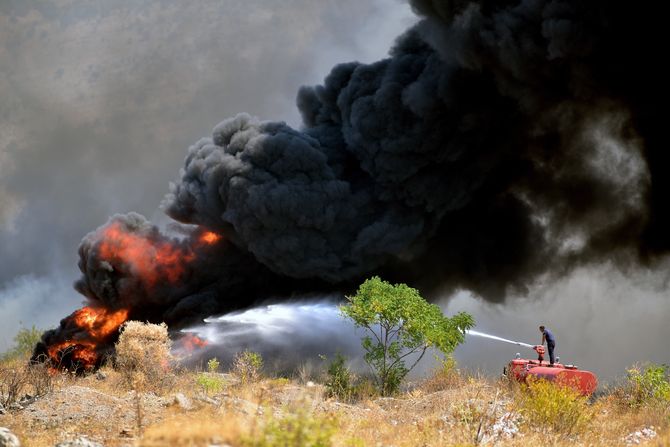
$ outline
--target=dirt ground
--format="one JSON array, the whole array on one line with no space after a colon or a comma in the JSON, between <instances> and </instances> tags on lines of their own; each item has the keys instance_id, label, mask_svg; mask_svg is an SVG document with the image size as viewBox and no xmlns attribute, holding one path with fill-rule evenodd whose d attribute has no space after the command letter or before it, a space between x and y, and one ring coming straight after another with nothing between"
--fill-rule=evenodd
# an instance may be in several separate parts
<instances>
[{"instance_id":1,"label":"dirt ground","mask_svg":"<svg viewBox=\"0 0 670 447\"><path fill-rule=\"evenodd\" d=\"M214 446L276 446L324 445L309 442L310 430L315 431L315 439L323 435L331 446L350 446L529 445L670 445L670 408L623 410L608 398L601 398L589 404L594 416L587 427L575 433L553 432L529 425L515 407L515 391L505 384L483 378L460 377L446 381L433 378L413 386L396 397L374 397L348 402L326 397L324 385L299 379L271 378L245 384L230 374L183 372L175 376L169 387L158 392L146 389L137 391L127 388L118 372L109 368L85 378L63 376L56 378L53 391L36 399L28 399L18 408L6 409L0 416L0 427L8 427L21 441L23 446L44 447L83 437L106 446L158 446L163 445ZM280 443L267 427L296 415L302 418L278 430L291 430L297 423L309 436L295 443ZM220 382L223 386L214 392L207 392L198 381L204 374ZM261 440L254 444L252 438Z\"/></svg>"}]
</instances>

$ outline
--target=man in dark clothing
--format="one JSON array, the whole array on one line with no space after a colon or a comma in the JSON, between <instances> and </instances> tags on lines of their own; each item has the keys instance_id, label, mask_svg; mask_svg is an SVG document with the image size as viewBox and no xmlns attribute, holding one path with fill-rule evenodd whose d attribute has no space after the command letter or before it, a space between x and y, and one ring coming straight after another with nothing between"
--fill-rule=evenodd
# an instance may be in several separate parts
<instances>
[{"instance_id":1,"label":"man in dark clothing","mask_svg":"<svg viewBox=\"0 0 670 447\"><path fill-rule=\"evenodd\" d=\"M542 334L542 344L543 346L546 340L550 361L550 366L553 366L554 362L554 358L555 340L554 336L550 330L541 325L539 329Z\"/></svg>"}]
</instances>

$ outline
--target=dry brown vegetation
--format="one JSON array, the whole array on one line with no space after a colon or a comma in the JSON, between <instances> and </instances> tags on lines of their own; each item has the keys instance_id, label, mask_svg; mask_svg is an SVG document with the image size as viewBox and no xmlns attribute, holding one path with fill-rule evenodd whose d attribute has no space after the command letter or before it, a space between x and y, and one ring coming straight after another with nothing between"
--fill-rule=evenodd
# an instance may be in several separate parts
<instances>
[{"instance_id":1,"label":"dry brown vegetation","mask_svg":"<svg viewBox=\"0 0 670 447\"><path fill-rule=\"evenodd\" d=\"M134 389L154 391L158 393L171 386L174 378L170 366L172 359L170 353L171 344L166 325L148 324L135 321L127 321L121 328L121 333L116 346L115 369L121 372L126 386Z\"/></svg>"},{"instance_id":2,"label":"dry brown vegetation","mask_svg":"<svg viewBox=\"0 0 670 447\"><path fill-rule=\"evenodd\" d=\"M46 364L31 364L24 358L14 358L0 362L0 405L4 408L10 408L20 402L43 396L49 393L53 390L53 380Z\"/></svg>"},{"instance_id":3,"label":"dry brown vegetation","mask_svg":"<svg viewBox=\"0 0 670 447\"><path fill-rule=\"evenodd\" d=\"M516 446L635 445L670 446L670 404L658 399L633 405L623 384L589 401L577 398L564 391L541 388L530 391L502 381L460 373L451 365L408 387L405 392L393 397L364 396L345 402L326 395L325 376L306 383L296 378L265 377L251 380L228 373L166 370L165 358L154 357L155 352L130 343L128 351L119 350L128 359L104 366L99 373L82 378L60 373L52 378L53 389L33 402L0 415L0 426L8 427L29 447L53 446L57 442L84 435L107 446L197 446L224 445L245 447L298 446L462 446L485 445ZM153 374L170 376L170 385L139 390L128 378L138 376L157 380ZM151 342L160 344L165 341L160 330L138 327L135 335L144 337L142 347ZM220 389L206 393L198 381L203 377L222 379ZM547 400L560 400L562 404L552 409ZM3 374L15 364L2 364ZM129 362L130 358L143 359L135 363ZM127 337L133 333L127 326Z\"/></svg>"}]
</instances>

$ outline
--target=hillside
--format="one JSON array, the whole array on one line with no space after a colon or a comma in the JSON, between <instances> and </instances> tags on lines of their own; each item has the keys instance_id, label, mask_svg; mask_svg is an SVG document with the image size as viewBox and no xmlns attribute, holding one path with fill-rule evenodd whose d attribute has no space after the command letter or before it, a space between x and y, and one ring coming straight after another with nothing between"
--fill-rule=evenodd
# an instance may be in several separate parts
<instances>
[{"instance_id":1,"label":"hillside","mask_svg":"<svg viewBox=\"0 0 670 447\"><path fill-rule=\"evenodd\" d=\"M440 371L420 382L408 384L403 392L394 397L376 397L370 388L360 387L350 399L328 398L324 375L283 378L274 377L248 378L244 384L239 370L231 373L189 371L165 372L161 382L128 385L127 374L106 365L97 373L82 377L57 373L41 397L24 396L0 412L0 427L6 427L20 439L23 446L43 447L83 437L106 446L328 446L399 446L488 445L512 446L531 445L635 445L670 446L670 405L663 399L633 402L630 383L604 391L590 402L566 399L565 395L546 396L540 388L529 402L529 392L504 381L463 374L454 369ZM9 373L20 371L21 365L16 361L2 363L2 390L6 398ZM38 383L37 374L23 383L22 394ZM80 442L61 445L88 445Z\"/></svg>"}]
</instances>

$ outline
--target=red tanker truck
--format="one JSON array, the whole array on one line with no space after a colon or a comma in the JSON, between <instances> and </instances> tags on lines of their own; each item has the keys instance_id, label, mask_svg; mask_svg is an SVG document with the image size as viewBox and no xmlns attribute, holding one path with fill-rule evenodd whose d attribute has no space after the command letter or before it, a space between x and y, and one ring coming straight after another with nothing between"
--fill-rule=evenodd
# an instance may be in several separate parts
<instances>
[{"instance_id":1,"label":"red tanker truck","mask_svg":"<svg viewBox=\"0 0 670 447\"><path fill-rule=\"evenodd\" d=\"M564 365L556 361L551 367L547 361L543 360L544 350L544 346L535 346L534 348L539 355L538 360L530 359L522 359L519 355L508 364L504 371L507 377L518 382L524 383L530 379L541 379L572 388L585 396L589 396L595 391L598 382L595 374L589 371L583 370L574 365Z\"/></svg>"},{"instance_id":2,"label":"red tanker truck","mask_svg":"<svg viewBox=\"0 0 670 447\"><path fill-rule=\"evenodd\" d=\"M589 371L583 370L574 365L566 365L561 363L557 360L552 366L544 360L545 348L541 345L532 345L527 343L519 342L488 334L472 330L468 330L466 334L478 336L533 349L538 355L538 360L521 358L521 355L517 353L516 358L510 361L508 365L504 368L504 374L511 380L523 383L533 379L541 379L572 388L585 396L589 396L595 391L598 382L595 374Z\"/></svg>"}]
</instances>

